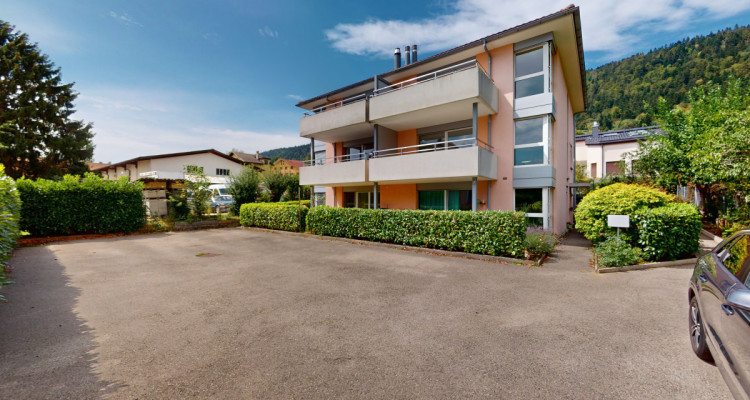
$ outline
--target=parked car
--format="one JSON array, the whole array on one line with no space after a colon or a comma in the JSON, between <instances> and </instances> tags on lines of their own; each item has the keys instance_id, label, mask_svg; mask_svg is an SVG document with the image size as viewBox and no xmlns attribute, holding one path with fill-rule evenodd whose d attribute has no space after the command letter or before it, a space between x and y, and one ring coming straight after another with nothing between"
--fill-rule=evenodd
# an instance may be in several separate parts
<instances>
[{"instance_id":1,"label":"parked car","mask_svg":"<svg viewBox=\"0 0 750 400\"><path fill-rule=\"evenodd\" d=\"M736 233L718 245L711 251L699 258L690 281L689 298L689 329L693 351L700 358L708 362L714 361L733 395L737 398L750 398L750 284L750 230L744 230Z\"/></svg>"},{"instance_id":2,"label":"parked car","mask_svg":"<svg viewBox=\"0 0 750 400\"><path fill-rule=\"evenodd\" d=\"M214 196L211 200L210 207L211 211L217 213L224 213L228 211L228 210L234 203L232 196L228 195L220 195Z\"/></svg>"}]
</instances>

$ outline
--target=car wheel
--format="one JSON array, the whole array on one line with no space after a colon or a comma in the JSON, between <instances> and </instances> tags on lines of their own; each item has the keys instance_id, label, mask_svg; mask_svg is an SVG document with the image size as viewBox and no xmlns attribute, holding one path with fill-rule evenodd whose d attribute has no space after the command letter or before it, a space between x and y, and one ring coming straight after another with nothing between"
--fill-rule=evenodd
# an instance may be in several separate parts
<instances>
[{"instance_id":1,"label":"car wheel","mask_svg":"<svg viewBox=\"0 0 750 400\"><path fill-rule=\"evenodd\" d=\"M706 341L705 330L696 297L692 297L690 300L689 315L689 328L692 348L695 354L701 359L709 362L713 361L713 359Z\"/></svg>"}]
</instances>

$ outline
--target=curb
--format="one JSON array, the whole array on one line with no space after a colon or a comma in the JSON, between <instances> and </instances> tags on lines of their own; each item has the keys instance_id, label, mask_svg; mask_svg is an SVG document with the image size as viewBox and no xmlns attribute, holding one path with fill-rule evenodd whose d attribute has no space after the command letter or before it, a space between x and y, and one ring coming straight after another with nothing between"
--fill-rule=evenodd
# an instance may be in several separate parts
<instances>
[{"instance_id":1,"label":"curb","mask_svg":"<svg viewBox=\"0 0 750 400\"><path fill-rule=\"evenodd\" d=\"M706 236L718 244L722 242L724 239L720 237L715 235L708 231L702 228L701 233L702 234Z\"/></svg>"},{"instance_id":2,"label":"curb","mask_svg":"<svg viewBox=\"0 0 750 400\"><path fill-rule=\"evenodd\" d=\"M671 261L659 262L626 266L622 267L616 267L600 268L595 271L600 274L605 273L621 272L630 271L651 269L656 268L671 267L675 267L688 265L692 265L696 263L698 259L696 258L689 258L691 259L686 259Z\"/></svg>"},{"instance_id":3,"label":"curb","mask_svg":"<svg viewBox=\"0 0 750 400\"><path fill-rule=\"evenodd\" d=\"M409 251L436 255L478 260L483 261L507 264L521 265L530 267L535 266L540 266L546 257L538 261L525 260L506 257L460 252L410 246L390 243L374 242L364 240L324 236L308 233L294 232L253 227L243 227L243 229L250 230L308 238L313 238L318 240L335 241L366 246L372 246L390 248L405 251Z\"/></svg>"}]
</instances>

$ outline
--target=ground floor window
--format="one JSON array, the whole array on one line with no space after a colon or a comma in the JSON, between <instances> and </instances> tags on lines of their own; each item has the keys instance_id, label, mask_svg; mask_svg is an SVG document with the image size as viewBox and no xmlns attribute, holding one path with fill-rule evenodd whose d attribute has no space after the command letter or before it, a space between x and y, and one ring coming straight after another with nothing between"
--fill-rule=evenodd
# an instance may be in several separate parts
<instances>
[{"instance_id":1,"label":"ground floor window","mask_svg":"<svg viewBox=\"0 0 750 400\"><path fill-rule=\"evenodd\" d=\"M375 208L374 197L374 192L344 192L344 202L343 206L346 208L363 208L370 209Z\"/></svg>"},{"instance_id":2,"label":"ground floor window","mask_svg":"<svg viewBox=\"0 0 750 400\"><path fill-rule=\"evenodd\" d=\"M424 210L471 210L471 190L430 190L426 191L418 191L419 209Z\"/></svg>"},{"instance_id":3,"label":"ground floor window","mask_svg":"<svg viewBox=\"0 0 750 400\"><path fill-rule=\"evenodd\" d=\"M545 229L549 229L549 188L530 188L526 189L515 189L514 193L515 203L515 210L524 212L528 216L530 226L539 226Z\"/></svg>"},{"instance_id":4,"label":"ground floor window","mask_svg":"<svg viewBox=\"0 0 750 400\"><path fill-rule=\"evenodd\" d=\"M318 206L325 205L326 203L326 196L325 192L318 192L313 194L312 203L313 206Z\"/></svg>"}]
</instances>

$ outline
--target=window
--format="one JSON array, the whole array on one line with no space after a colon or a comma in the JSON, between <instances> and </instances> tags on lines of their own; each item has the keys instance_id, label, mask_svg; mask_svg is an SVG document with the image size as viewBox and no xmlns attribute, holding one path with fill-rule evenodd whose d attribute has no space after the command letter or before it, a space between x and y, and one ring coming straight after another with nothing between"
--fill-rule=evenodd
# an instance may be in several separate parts
<instances>
[{"instance_id":1,"label":"window","mask_svg":"<svg viewBox=\"0 0 750 400\"><path fill-rule=\"evenodd\" d=\"M549 188L532 188L528 189L515 189L515 210L526 213L531 226L540 226L547 230L548 226L548 206Z\"/></svg>"},{"instance_id":2,"label":"window","mask_svg":"<svg viewBox=\"0 0 750 400\"><path fill-rule=\"evenodd\" d=\"M344 207L347 208L370 208L370 209L374 208L374 192L344 192Z\"/></svg>"},{"instance_id":3,"label":"window","mask_svg":"<svg viewBox=\"0 0 750 400\"><path fill-rule=\"evenodd\" d=\"M324 165L326 160L326 152L327 151L324 150L320 151L316 151L314 154L314 165Z\"/></svg>"},{"instance_id":4,"label":"window","mask_svg":"<svg viewBox=\"0 0 750 400\"><path fill-rule=\"evenodd\" d=\"M344 145L344 154L348 156L348 161L352 161L363 160L369 159L374 149L374 144L372 142L368 143L354 145Z\"/></svg>"},{"instance_id":5,"label":"window","mask_svg":"<svg viewBox=\"0 0 750 400\"><path fill-rule=\"evenodd\" d=\"M419 144L436 144L435 149L469 147L475 145L473 138L473 134L471 126L466 128L462 128L426 134L421 135L419 138ZM422 148L426 151L430 151L430 147Z\"/></svg>"},{"instance_id":6,"label":"window","mask_svg":"<svg viewBox=\"0 0 750 400\"><path fill-rule=\"evenodd\" d=\"M549 92L549 44L546 43L540 47L516 54L515 59L515 98L520 98Z\"/></svg>"},{"instance_id":7,"label":"window","mask_svg":"<svg viewBox=\"0 0 750 400\"><path fill-rule=\"evenodd\" d=\"M614 161L616 162L606 162L606 174L609 175L616 175L621 174L623 173L623 169L622 167L623 163L619 161Z\"/></svg>"},{"instance_id":8,"label":"window","mask_svg":"<svg viewBox=\"0 0 750 400\"><path fill-rule=\"evenodd\" d=\"M548 116L542 117L515 121L515 135L514 166L538 165L549 164L549 139Z\"/></svg>"},{"instance_id":9,"label":"window","mask_svg":"<svg viewBox=\"0 0 750 400\"><path fill-rule=\"evenodd\" d=\"M230 175L230 171L229 169L225 169L217 168L216 171L216 175L219 176L228 176Z\"/></svg>"},{"instance_id":10,"label":"window","mask_svg":"<svg viewBox=\"0 0 750 400\"><path fill-rule=\"evenodd\" d=\"M591 178L596 178L597 176L597 163L592 163L591 166Z\"/></svg>"},{"instance_id":11,"label":"window","mask_svg":"<svg viewBox=\"0 0 750 400\"><path fill-rule=\"evenodd\" d=\"M186 172L189 174L202 174L203 172L203 167L194 165L187 165L185 168Z\"/></svg>"},{"instance_id":12,"label":"window","mask_svg":"<svg viewBox=\"0 0 750 400\"><path fill-rule=\"evenodd\" d=\"M418 191L419 210L471 210L471 190L430 190L428 191Z\"/></svg>"},{"instance_id":13,"label":"window","mask_svg":"<svg viewBox=\"0 0 750 400\"><path fill-rule=\"evenodd\" d=\"M740 274L747 265L750 264L750 253L748 252L750 249L750 236L744 235L735 241L726 248L721 251L719 256L725 267L739 278Z\"/></svg>"}]
</instances>

